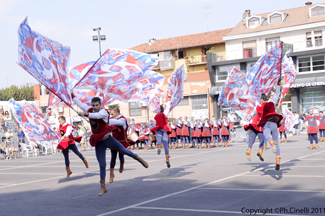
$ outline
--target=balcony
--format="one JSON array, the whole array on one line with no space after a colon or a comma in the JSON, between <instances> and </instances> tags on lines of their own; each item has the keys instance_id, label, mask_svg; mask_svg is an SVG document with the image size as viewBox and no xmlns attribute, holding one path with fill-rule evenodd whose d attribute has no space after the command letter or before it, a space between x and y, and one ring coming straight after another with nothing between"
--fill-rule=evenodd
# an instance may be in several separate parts
<instances>
[{"instance_id":1,"label":"balcony","mask_svg":"<svg viewBox=\"0 0 325 216\"><path fill-rule=\"evenodd\" d=\"M187 56L186 59L186 65L189 66L197 65L206 64L207 62L207 60L206 55L200 55L196 56Z\"/></svg>"},{"instance_id":2,"label":"balcony","mask_svg":"<svg viewBox=\"0 0 325 216\"><path fill-rule=\"evenodd\" d=\"M159 60L157 65L152 69L154 70L158 70L163 71L173 69L175 68L175 59L166 59L162 60Z\"/></svg>"}]
</instances>

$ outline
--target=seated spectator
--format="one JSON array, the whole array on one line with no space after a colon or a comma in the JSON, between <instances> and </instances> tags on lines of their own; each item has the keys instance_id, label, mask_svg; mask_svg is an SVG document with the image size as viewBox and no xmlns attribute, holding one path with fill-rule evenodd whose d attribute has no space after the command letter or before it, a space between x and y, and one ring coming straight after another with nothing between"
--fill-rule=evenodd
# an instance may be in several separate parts
<instances>
[{"instance_id":1,"label":"seated spectator","mask_svg":"<svg viewBox=\"0 0 325 216\"><path fill-rule=\"evenodd\" d=\"M6 131L6 126L3 116L0 115L0 132L1 130L4 134Z\"/></svg>"},{"instance_id":2,"label":"seated spectator","mask_svg":"<svg viewBox=\"0 0 325 216\"><path fill-rule=\"evenodd\" d=\"M45 147L35 141L30 141L30 145L34 147L35 148L39 149L40 154L41 152L45 152L46 151Z\"/></svg>"},{"instance_id":3,"label":"seated spectator","mask_svg":"<svg viewBox=\"0 0 325 216\"><path fill-rule=\"evenodd\" d=\"M15 153L15 148L13 147L14 146L7 143L7 139L6 137L2 137L2 141L3 145L2 145L5 150L6 154L9 155L9 159L10 161L13 157L14 151Z\"/></svg>"},{"instance_id":4,"label":"seated spectator","mask_svg":"<svg viewBox=\"0 0 325 216\"><path fill-rule=\"evenodd\" d=\"M2 137L2 142L0 144L0 154L2 154L6 155L6 138L4 137ZM0 156L0 161L2 159Z\"/></svg>"},{"instance_id":5,"label":"seated spectator","mask_svg":"<svg viewBox=\"0 0 325 216\"><path fill-rule=\"evenodd\" d=\"M8 128L6 133L5 134L7 144L11 145L13 140L13 132L12 134L10 128Z\"/></svg>"},{"instance_id":6,"label":"seated spectator","mask_svg":"<svg viewBox=\"0 0 325 216\"><path fill-rule=\"evenodd\" d=\"M10 115L8 111L5 111L5 113L4 120L7 121L11 121L12 120Z\"/></svg>"}]
</instances>

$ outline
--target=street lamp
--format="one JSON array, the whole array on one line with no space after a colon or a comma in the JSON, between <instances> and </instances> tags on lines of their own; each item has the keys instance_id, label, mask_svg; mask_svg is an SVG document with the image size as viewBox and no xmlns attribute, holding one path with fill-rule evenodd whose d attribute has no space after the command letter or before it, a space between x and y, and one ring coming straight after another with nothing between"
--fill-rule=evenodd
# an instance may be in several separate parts
<instances>
[{"instance_id":1,"label":"street lamp","mask_svg":"<svg viewBox=\"0 0 325 216\"><path fill-rule=\"evenodd\" d=\"M105 41L106 40L106 36L104 35L100 35L101 27L97 27L99 28L93 28L93 31L97 31L98 32L98 36L96 35L92 36L94 42L95 40L95 42L98 41L99 43L99 52L101 57L101 41Z\"/></svg>"}]
</instances>

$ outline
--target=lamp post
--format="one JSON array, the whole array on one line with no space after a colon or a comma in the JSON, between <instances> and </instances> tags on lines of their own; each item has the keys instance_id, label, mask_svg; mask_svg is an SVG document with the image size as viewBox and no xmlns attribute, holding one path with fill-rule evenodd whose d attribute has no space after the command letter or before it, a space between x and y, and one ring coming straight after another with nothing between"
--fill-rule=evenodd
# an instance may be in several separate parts
<instances>
[{"instance_id":1,"label":"lamp post","mask_svg":"<svg viewBox=\"0 0 325 216\"><path fill-rule=\"evenodd\" d=\"M93 37L93 41L96 41L94 42L98 41L99 43L99 53L101 57L101 41L105 41L106 40L106 36L104 35L100 35L101 27L97 27L99 28L93 28L93 31L97 31L98 33L98 37L97 35L91 36Z\"/></svg>"}]
</instances>

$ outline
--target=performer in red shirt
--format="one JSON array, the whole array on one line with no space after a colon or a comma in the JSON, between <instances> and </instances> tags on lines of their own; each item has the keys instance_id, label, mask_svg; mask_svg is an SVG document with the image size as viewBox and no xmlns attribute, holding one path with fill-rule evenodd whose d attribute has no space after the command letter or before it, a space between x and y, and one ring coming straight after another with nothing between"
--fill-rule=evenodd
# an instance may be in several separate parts
<instances>
[{"instance_id":1,"label":"performer in red shirt","mask_svg":"<svg viewBox=\"0 0 325 216\"><path fill-rule=\"evenodd\" d=\"M211 124L210 124L208 119L206 118L204 121L202 134L202 138L205 142L205 148L210 148L211 138L211 133L210 128L211 130Z\"/></svg>"},{"instance_id":2,"label":"performer in red shirt","mask_svg":"<svg viewBox=\"0 0 325 216\"><path fill-rule=\"evenodd\" d=\"M280 123L279 131L280 135L280 138L279 143L282 143L282 134L283 134L285 139L285 143L287 143L287 137L285 129L285 119L284 117Z\"/></svg>"},{"instance_id":3,"label":"performer in red shirt","mask_svg":"<svg viewBox=\"0 0 325 216\"><path fill-rule=\"evenodd\" d=\"M59 143L57 148L61 150L64 156L67 174L66 178L70 178L68 177L73 173L70 169L69 152L69 150L72 150L84 163L87 169L89 167L88 163L84 157L78 150L78 149L75 144L74 140L80 139L79 140L80 142L81 138L82 137L74 138L72 134L73 129L72 125L66 123L66 120L64 116L60 116L58 119L59 123L60 123L59 127L61 138L61 142Z\"/></svg>"},{"instance_id":4,"label":"performer in red shirt","mask_svg":"<svg viewBox=\"0 0 325 216\"><path fill-rule=\"evenodd\" d=\"M170 135L169 133L168 138L169 142L168 140L170 146L169 149L171 149L173 144L174 146L174 150L176 147L177 140L176 133L176 124L173 123L173 121L169 121L169 127L172 129Z\"/></svg>"},{"instance_id":5,"label":"performer in red shirt","mask_svg":"<svg viewBox=\"0 0 325 216\"><path fill-rule=\"evenodd\" d=\"M320 142L325 142L325 116L323 115L323 111L320 111L320 114L317 119L319 120L320 124L319 123L320 138Z\"/></svg>"},{"instance_id":6,"label":"performer in red shirt","mask_svg":"<svg viewBox=\"0 0 325 216\"><path fill-rule=\"evenodd\" d=\"M317 123L317 116L314 115L312 109L309 110L309 114L305 119L306 123L308 128L307 127L307 132L309 137L311 148L310 146L310 150L314 149L313 144L313 140L315 140L316 148L317 150L318 148L318 139L317 135L319 132L318 126Z\"/></svg>"},{"instance_id":7,"label":"performer in red shirt","mask_svg":"<svg viewBox=\"0 0 325 216\"><path fill-rule=\"evenodd\" d=\"M89 118L91 126L92 132L90 139L90 144L95 147L96 155L100 168L100 178L101 190L99 196L105 195L103 194L107 192L105 185L106 169L106 149L110 148L127 155L133 158L143 165L146 168L148 168L148 164L140 157L124 147L121 143L111 136L111 130L117 128L113 126L109 126L109 121L110 117L109 112L105 109L101 109L101 101L99 97L94 97L91 102L92 107L90 107L78 100L72 92L73 101L85 112L78 112L79 116L84 116Z\"/></svg>"},{"instance_id":8,"label":"performer in red shirt","mask_svg":"<svg viewBox=\"0 0 325 216\"><path fill-rule=\"evenodd\" d=\"M195 130L196 139L197 149L200 148L201 150L202 146L202 129L203 123L202 125L200 118L198 121L197 119L197 123L196 121L194 132Z\"/></svg>"},{"instance_id":9,"label":"performer in red shirt","mask_svg":"<svg viewBox=\"0 0 325 216\"><path fill-rule=\"evenodd\" d=\"M270 100L268 102L266 95L263 93L261 96L260 101L260 105L257 106L252 112L251 116L253 116L257 113L260 117L261 118L258 125L259 127L263 127L263 134L265 138L270 144L272 148L273 153L276 153L276 165L275 170L279 170L280 168L280 147L278 143L278 128L283 117L277 113L275 112L275 108L280 92L281 81L281 77L280 77L277 84L277 88L276 92Z\"/></svg>"},{"instance_id":10,"label":"performer in red shirt","mask_svg":"<svg viewBox=\"0 0 325 216\"><path fill-rule=\"evenodd\" d=\"M246 154L246 158L250 161L251 161L251 149L256 139L256 135L259 139L260 143L259 147L259 151L257 154L257 155L261 161L265 161L264 160L263 156L262 158L264 140L265 140L262 127L256 126L258 125L261 118L256 114L252 119L250 124L244 126L245 131L250 130L250 140Z\"/></svg>"},{"instance_id":11,"label":"performer in red shirt","mask_svg":"<svg viewBox=\"0 0 325 216\"><path fill-rule=\"evenodd\" d=\"M220 136L219 138L220 134L219 132L220 126L220 122L214 118L213 119L211 124L212 128L212 136L214 140L214 147L218 146L216 147L218 147L220 142Z\"/></svg>"},{"instance_id":12,"label":"performer in red shirt","mask_svg":"<svg viewBox=\"0 0 325 216\"><path fill-rule=\"evenodd\" d=\"M143 142L145 146L144 145L144 150L149 150L149 137L150 131L147 125L143 125L140 129L140 136L138 140L139 140L141 145L142 145L142 141Z\"/></svg>"},{"instance_id":13,"label":"performer in red shirt","mask_svg":"<svg viewBox=\"0 0 325 216\"><path fill-rule=\"evenodd\" d=\"M113 107L110 112L112 117L109 121L109 125L113 125L117 127L119 130L113 130L112 132L112 136L118 141L126 148L130 147L129 141L127 137L128 126L126 118L121 114L120 113L120 109L117 107ZM111 149L111 153L110 172L110 176L109 183L113 183L115 175L114 174L114 170L116 162L117 156L117 151L113 149ZM119 156L120 164L119 173L122 173L124 169L124 162L125 164L124 154L121 152L119 152Z\"/></svg>"},{"instance_id":14,"label":"performer in red shirt","mask_svg":"<svg viewBox=\"0 0 325 216\"><path fill-rule=\"evenodd\" d=\"M224 116L221 123L221 134L223 142L223 147L227 147L228 143L229 135L229 127L230 123L225 116Z\"/></svg>"},{"instance_id":15,"label":"performer in red shirt","mask_svg":"<svg viewBox=\"0 0 325 216\"><path fill-rule=\"evenodd\" d=\"M166 163L168 168L170 168L170 160L168 144L168 133L171 133L171 129L168 125L168 119L166 115L164 113L164 108L161 104L160 109L160 113L157 114L154 118L156 122L156 127L152 128L151 131L152 133L156 134L156 136L158 147L157 154L160 155L161 151L161 145L165 146L164 147L166 159Z\"/></svg>"},{"instance_id":16,"label":"performer in red shirt","mask_svg":"<svg viewBox=\"0 0 325 216\"><path fill-rule=\"evenodd\" d=\"M178 144L180 141L182 145L183 139L182 130L183 120L182 122L182 118L181 116L178 120L177 122L176 120L177 131L176 129L177 141L176 148L178 148Z\"/></svg>"}]
</instances>

